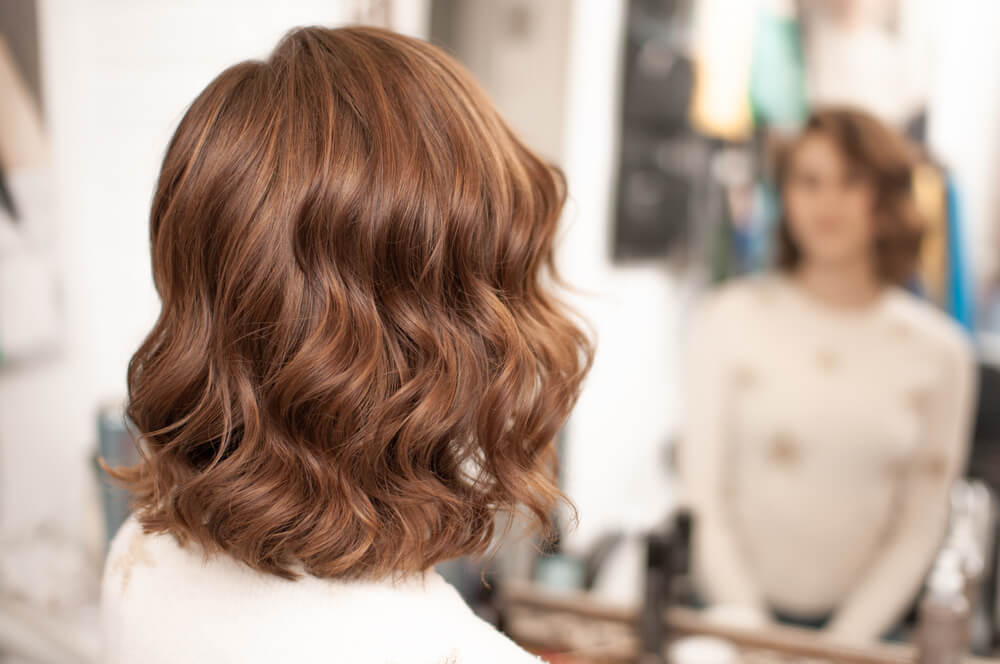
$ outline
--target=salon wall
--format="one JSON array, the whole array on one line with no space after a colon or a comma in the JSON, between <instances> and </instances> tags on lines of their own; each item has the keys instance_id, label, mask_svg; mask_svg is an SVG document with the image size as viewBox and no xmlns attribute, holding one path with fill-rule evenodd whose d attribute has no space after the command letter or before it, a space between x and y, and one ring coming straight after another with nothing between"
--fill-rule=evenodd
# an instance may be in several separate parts
<instances>
[{"instance_id":1,"label":"salon wall","mask_svg":"<svg viewBox=\"0 0 1000 664\"><path fill-rule=\"evenodd\" d=\"M989 278L996 279L1000 268L1000 238L997 233L1000 223L1000 189L996 186L1000 175L1000 115L995 111L1000 105L1000 77L994 74L996 63L1000 62L1000 3L971 0L955 0L939 7L940 14L936 27L937 42L929 106L929 141L935 152L951 170L963 199L966 224L965 238L980 288ZM982 339L992 361L1000 364L1000 336L995 333Z\"/></svg>"},{"instance_id":2,"label":"salon wall","mask_svg":"<svg viewBox=\"0 0 1000 664\"><path fill-rule=\"evenodd\" d=\"M524 141L547 159L561 162L564 121L566 110L566 71L569 30L568 19L574 0L547 0L543 2L527 2L523 0L432 0L431 40L454 55L469 69L495 102L507 122L512 125Z\"/></svg>"},{"instance_id":3,"label":"salon wall","mask_svg":"<svg viewBox=\"0 0 1000 664\"><path fill-rule=\"evenodd\" d=\"M571 193L559 256L567 279L582 290L574 301L596 329L599 347L594 366L568 428L564 487L579 509L579 527L567 539L571 548L583 548L606 528L636 528L662 517L672 497L665 470L665 447L675 419L678 320L684 298L682 285L659 264L612 265L610 248L614 174L616 165L622 41L625 3L621 0L576 0L571 11L563 162Z\"/></svg>"}]
</instances>

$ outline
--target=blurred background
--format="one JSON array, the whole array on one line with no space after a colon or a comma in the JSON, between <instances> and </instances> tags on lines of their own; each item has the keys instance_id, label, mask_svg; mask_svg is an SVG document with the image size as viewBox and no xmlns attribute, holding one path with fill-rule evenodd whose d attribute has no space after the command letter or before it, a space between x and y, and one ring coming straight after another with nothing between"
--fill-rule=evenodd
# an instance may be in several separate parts
<instances>
[{"instance_id":1,"label":"blurred background","mask_svg":"<svg viewBox=\"0 0 1000 664\"><path fill-rule=\"evenodd\" d=\"M187 105L220 70L242 59L264 57L286 30L299 25L376 24L430 40L464 61L527 143L566 171L570 194L558 249L563 275L580 290L572 298L599 334L596 364L560 442L562 483L580 516L562 515L560 539L542 550L530 541L505 547L491 566L492 592L478 591L479 566L460 560L445 570L483 614L557 661L633 661L651 638L621 627L649 608L648 594L682 595L672 577L686 577L688 536L674 460L684 395L682 338L697 302L712 285L767 270L774 260L779 201L768 175L772 142L793 134L817 105L840 103L865 108L917 144L950 192L935 256L939 279L918 292L965 332L975 347L979 380L968 480L953 501L972 514L981 569L973 599L976 627L969 643L982 655L991 654L997 633L994 492L1000 487L1000 380L1000 194L1000 3L984 0L306 0L281 3L249 0L0 0L0 662L96 662L96 604L105 544L127 511L127 501L101 478L95 459L126 464L135 454L121 419L126 363L159 312L149 266L147 211L164 147ZM669 559L660 590L649 590L658 551Z\"/></svg>"}]
</instances>

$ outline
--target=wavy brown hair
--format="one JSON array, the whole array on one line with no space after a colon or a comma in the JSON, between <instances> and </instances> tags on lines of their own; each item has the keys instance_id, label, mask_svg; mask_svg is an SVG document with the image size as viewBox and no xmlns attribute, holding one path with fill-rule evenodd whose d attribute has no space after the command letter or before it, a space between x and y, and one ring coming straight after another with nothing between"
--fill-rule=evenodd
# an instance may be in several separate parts
<instances>
[{"instance_id":1,"label":"wavy brown hair","mask_svg":"<svg viewBox=\"0 0 1000 664\"><path fill-rule=\"evenodd\" d=\"M913 276L919 255L924 222L917 209L911 186L913 168L916 164L916 153L903 137L868 112L850 107L827 107L813 112L798 137L780 151L777 162L776 177L780 190L784 189L796 148L804 138L819 134L832 140L846 159L849 168L854 169L871 184L874 191L874 211L875 233L874 256L878 275L886 283L901 284ZM797 267L801 260L801 253L791 234L787 220L781 218L778 228L778 266L789 271Z\"/></svg>"},{"instance_id":2,"label":"wavy brown hair","mask_svg":"<svg viewBox=\"0 0 1000 664\"><path fill-rule=\"evenodd\" d=\"M554 293L553 241L566 193L563 176L519 141L464 68L430 44L380 29L306 27L289 32L265 61L245 61L224 71L192 102L168 146L151 209L152 270L163 310L128 367L128 414L141 441L142 463L111 472L132 491L139 519L148 532L168 532L277 576L294 577L298 569L320 577L377 578L426 569L438 561L490 549L497 514L527 508L544 528L560 495L555 483L553 441L573 405L592 358L591 344L575 316Z\"/></svg>"}]
</instances>

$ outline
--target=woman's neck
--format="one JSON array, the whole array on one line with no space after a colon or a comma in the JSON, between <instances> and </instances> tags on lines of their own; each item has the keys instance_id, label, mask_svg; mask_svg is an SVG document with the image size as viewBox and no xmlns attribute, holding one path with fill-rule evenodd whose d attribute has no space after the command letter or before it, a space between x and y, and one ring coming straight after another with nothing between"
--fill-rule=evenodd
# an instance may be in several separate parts
<instances>
[{"instance_id":1,"label":"woman's neck","mask_svg":"<svg viewBox=\"0 0 1000 664\"><path fill-rule=\"evenodd\" d=\"M821 264L805 262L793 272L792 278L807 294L824 304L832 307L846 309L862 309L872 304L881 296L883 287L870 261L860 261L844 264Z\"/></svg>"}]
</instances>

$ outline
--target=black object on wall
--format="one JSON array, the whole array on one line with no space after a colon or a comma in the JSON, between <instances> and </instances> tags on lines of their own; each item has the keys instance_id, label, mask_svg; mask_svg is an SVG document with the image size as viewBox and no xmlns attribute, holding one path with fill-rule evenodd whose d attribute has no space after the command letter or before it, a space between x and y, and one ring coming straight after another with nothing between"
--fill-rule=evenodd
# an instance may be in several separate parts
<instances>
[{"instance_id":1,"label":"black object on wall","mask_svg":"<svg viewBox=\"0 0 1000 664\"><path fill-rule=\"evenodd\" d=\"M969 475L987 483L995 493L1000 494L1000 368L983 363L979 370L979 393L973 429L973 442L969 465Z\"/></svg>"},{"instance_id":2,"label":"black object on wall","mask_svg":"<svg viewBox=\"0 0 1000 664\"><path fill-rule=\"evenodd\" d=\"M692 200L693 180L699 167L696 152L698 138L691 133L687 119L693 79L692 66L683 49L691 3L684 0L630 0L627 11L624 68L624 92L616 212L612 257L618 260L664 257L686 231Z\"/></svg>"},{"instance_id":3,"label":"black object on wall","mask_svg":"<svg viewBox=\"0 0 1000 664\"><path fill-rule=\"evenodd\" d=\"M0 209L3 209L14 221L18 220L19 216L17 208L12 194L8 185L2 165L0 165Z\"/></svg>"},{"instance_id":4,"label":"black object on wall","mask_svg":"<svg viewBox=\"0 0 1000 664\"><path fill-rule=\"evenodd\" d=\"M665 610L672 606L693 604L694 598L691 574L690 554L693 519L689 512L681 511L671 517L668 523L655 529L646 535L646 572L644 597L638 618L638 629L643 662L662 662L664 649L669 637L663 617Z\"/></svg>"}]
</instances>

